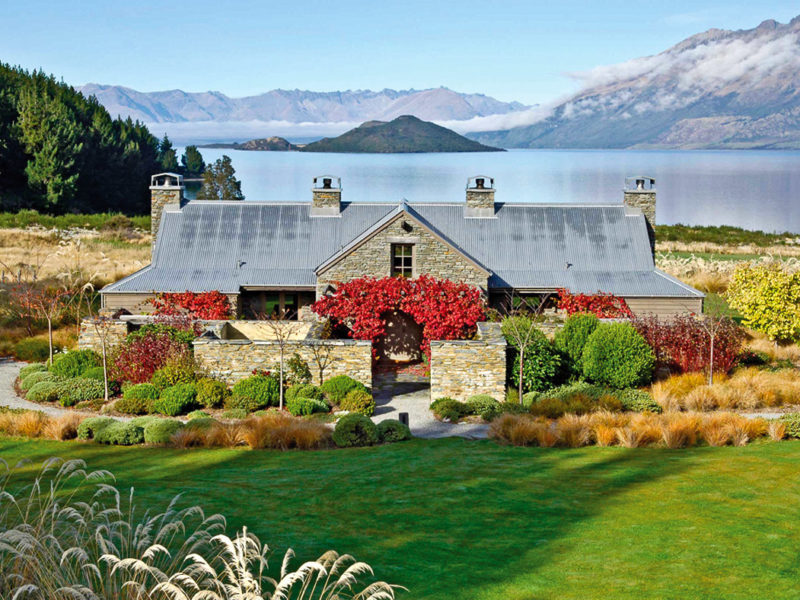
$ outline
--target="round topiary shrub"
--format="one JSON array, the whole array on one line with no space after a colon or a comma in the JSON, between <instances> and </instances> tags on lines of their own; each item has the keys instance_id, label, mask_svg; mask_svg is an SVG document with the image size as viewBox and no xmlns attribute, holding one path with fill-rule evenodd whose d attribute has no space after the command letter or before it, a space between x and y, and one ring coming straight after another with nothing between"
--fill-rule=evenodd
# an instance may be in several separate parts
<instances>
[{"instance_id":1,"label":"round topiary shrub","mask_svg":"<svg viewBox=\"0 0 800 600\"><path fill-rule=\"evenodd\" d=\"M234 385L231 396L226 400L225 404L226 408L238 408L250 412L270 406L276 406L279 401L279 385L276 379L272 377L260 375L256 375L239 381Z\"/></svg>"},{"instance_id":2,"label":"round topiary shrub","mask_svg":"<svg viewBox=\"0 0 800 600\"><path fill-rule=\"evenodd\" d=\"M33 402L57 402L59 395L59 391L58 384L53 381L41 381L33 385L28 391L25 398Z\"/></svg>"},{"instance_id":3,"label":"round topiary shrub","mask_svg":"<svg viewBox=\"0 0 800 600\"><path fill-rule=\"evenodd\" d=\"M543 392L528 392L523 394L522 401L522 406L528 408L538 400Z\"/></svg>"},{"instance_id":4,"label":"round topiary shrub","mask_svg":"<svg viewBox=\"0 0 800 600\"><path fill-rule=\"evenodd\" d=\"M635 389L627 389L619 392L617 395L624 410L635 412L641 412L662 413L662 408L653 398L649 393L643 390Z\"/></svg>"},{"instance_id":5,"label":"round topiary shrub","mask_svg":"<svg viewBox=\"0 0 800 600\"><path fill-rule=\"evenodd\" d=\"M320 388L311 384L299 384L290 387L285 390L285 399L287 402L295 398L308 398L320 400L324 400L324 394Z\"/></svg>"},{"instance_id":6,"label":"round topiary shrub","mask_svg":"<svg viewBox=\"0 0 800 600\"><path fill-rule=\"evenodd\" d=\"M134 424L139 427L143 429L149 424L156 421L165 420L161 417L152 415L142 416L133 418L129 422Z\"/></svg>"},{"instance_id":7,"label":"round topiary shrub","mask_svg":"<svg viewBox=\"0 0 800 600\"><path fill-rule=\"evenodd\" d=\"M210 378L204 377L197 381L196 385L197 391L197 400L200 405L207 408L217 408L222 406L229 394L227 386L223 382Z\"/></svg>"},{"instance_id":8,"label":"round topiary shrub","mask_svg":"<svg viewBox=\"0 0 800 600\"><path fill-rule=\"evenodd\" d=\"M20 389L23 391L27 391L36 384L42 382L48 381L52 382L60 380L55 374L44 371L32 372L20 381Z\"/></svg>"},{"instance_id":9,"label":"round topiary shrub","mask_svg":"<svg viewBox=\"0 0 800 600\"><path fill-rule=\"evenodd\" d=\"M197 390L193 383L180 383L173 386L166 388L161 394L158 400L154 401L152 405L153 411L168 416L174 416L184 414L192 410L197 407Z\"/></svg>"},{"instance_id":10,"label":"round topiary shrub","mask_svg":"<svg viewBox=\"0 0 800 600\"><path fill-rule=\"evenodd\" d=\"M195 419L210 418L209 414L201 410L195 410L185 415L188 420Z\"/></svg>"},{"instance_id":11,"label":"round topiary shrub","mask_svg":"<svg viewBox=\"0 0 800 600\"><path fill-rule=\"evenodd\" d=\"M348 447L367 446L376 444L379 440L377 428L369 417L355 413L351 413L341 418L337 423L332 437L335 444L339 447Z\"/></svg>"},{"instance_id":12,"label":"round topiary shrub","mask_svg":"<svg viewBox=\"0 0 800 600\"><path fill-rule=\"evenodd\" d=\"M480 416L485 421L490 421L501 413L500 403L490 396L485 394L480 394L469 397L465 403L469 414Z\"/></svg>"},{"instance_id":13,"label":"round topiary shrub","mask_svg":"<svg viewBox=\"0 0 800 600\"><path fill-rule=\"evenodd\" d=\"M76 350L65 353L55 357L53 363L50 367L50 371L58 376L66 378L72 378L79 377L90 368L98 366L102 364L99 356L92 350Z\"/></svg>"},{"instance_id":14,"label":"round topiary shrub","mask_svg":"<svg viewBox=\"0 0 800 600\"><path fill-rule=\"evenodd\" d=\"M144 383L140 384L134 384L126 387L122 397L128 399L136 399L153 401L159 399L159 390L153 385L149 383Z\"/></svg>"},{"instance_id":15,"label":"round topiary shrub","mask_svg":"<svg viewBox=\"0 0 800 600\"><path fill-rule=\"evenodd\" d=\"M374 415L375 406L375 402L371 394L363 387L353 389L338 403L340 408L349 412L362 414L368 417Z\"/></svg>"},{"instance_id":16,"label":"round topiary shrub","mask_svg":"<svg viewBox=\"0 0 800 600\"><path fill-rule=\"evenodd\" d=\"M95 400L105 397L105 389L102 382L92 379L88 379L76 377L57 382L59 392L58 401L63 407L71 407L81 402Z\"/></svg>"},{"instance_id":17,"label":"round topiary shrub","mask_svg":"<svg viewBox=\"0 0 800 600\"><path fill-rule=\"evenodd\" d=\"M160 391L179 384L187 384L195 382L195 375L193 366L189 364L168 365L154 372L150 382Z\"/></svg>"},{"instance_id":18,"label":"round topiary shrub","mask_svg":"<svg viewBox=\"0 0 800 600\"><path fill-rule=\"evenodd\" d=\"M346 375L339 375L329 379L322 384L321 389L324 394L331 404L340 404L349 393L354 390L360 390L368 393L368 389L361 383Z\"/></svg>"},{"instance_id":19,"label":"round topiary shrub","mask_svg":"<svg viewBox=\"0 0 800 600\"><path fill-rule=\"evenodd\" d=\"M47 366L43 363L32 363L21 367L19 374L20 380L24 380L29 374L36 372L42 372L47 371Z\"/></svg>"},{"instance_id":20,"label":"round topiary shrub","mask_svg":"<svg viewBox=\"0 0 800 600\"><path fill-rule=\"evenodd\" d=\"M583 373L590 380L619 389L643 385L651 382L655 360L652 349L634 327L627 323L614 323L610 324L601 324L589 337L585 346L581 360Z\"/></svg>"},{"instance_id":21,"label":"round topiary shrub","mask_svg":"<svg viewBox=\"0 0 800 600\"><path fill-rule=\"evenodd\" d=\"M107 426L99 429L94 433L94 440L99 443L114 445L128 446L142 443L144 440L144 432L143 428L130 422L115 421Z\"/></svg>"},{"instance_id":22,"label":"round topiary shrub","mask_svg":"<svg viewBox=\"0 0 800 600\"><path fill-rule=\"evenodd\" d=\"M469 410L464 403L448 397L443 397L435 400L430 406L431 410L437 418L444 421L457 422L463 417L469 414Z\"/></svg>"},{"instance_id":23,"label":"round topiary shrub","mask_svg":"<svg viewBox=\"0 0 800 600\"><path fill-rule=\"evenodd\" d=\"M98 432L116 422L115 419L107 417L90 417L81 422L77 429L77 438L83 440L93 439Z\"/></svg>"},{"instance_id":24,"label":"round topiary shrub","mask_svg":"<svg viewBox=\"0 0 800 600\"><path fill-rule=\"evenodd\" d=\"M388 419L377 424L378 435L381 442L387 443L391 443L403 441L411 439L412 435L410 431L409 427L397 420L392 419Z\"/></svg>"},{"instance_id":25,"label":"round topiary shrub","mask_svg":"<svg viewBox=\"0 0 800 600\"><path fill-rule=\"evenodd\" d=\"M326 402L322 400L311 398L295 397L286 401L286 408L293 416L310 415L314 413L328 412L330 409Z\"/></svg>"},{"instance_id":26,"label":"round topiary shrub","mask_svg":"<svg viewBox=\"0 0 800 600\"><path fill-rule=\"evenodd\" d=\"M173 435L185 427L180 421L172 419L159 419L147 424L144 429L144 442L148 444L156 444L161 445L169 443Z\"/></svg>"},{"instance_id":27,"label":"round topiary shrub","mask_svg":"<svg viewBox=\"0 0 800 600\"><path fill-rule=\"evenodd\" d=\"M186 422L185 427L188 429L201 430L205 430L209 429L214 425L218 423L218 421L211 417L208 416L204 417L192 418Z\"/></svg>"},{"instance_id":28,"label":"round topiary shrub","mask_svg":"<svg viewBox=\"0 0 800 600\"><path fill-rule=\"evenodd\" d=\"M587 313L575 313L567 318L563 327L556 332L553 343L556 348L569 359L570 370L574 373L581 373L581 368L580 364L584 348L589 337L600 324L600 320L595 315Z\"/></svg>"},{"instance_id":29,"label":"round topiary shrub","mask_svg":"<svg viewBox=\"0 0 800 600\"><path fill-rule=\"evenodd\" d=\"M154 401L150 399L124 396L125 397L119 399L114 403L113 408L118 412L131 415L145 415L152 412L152 405Z\"/></svg>"}]
</instances>

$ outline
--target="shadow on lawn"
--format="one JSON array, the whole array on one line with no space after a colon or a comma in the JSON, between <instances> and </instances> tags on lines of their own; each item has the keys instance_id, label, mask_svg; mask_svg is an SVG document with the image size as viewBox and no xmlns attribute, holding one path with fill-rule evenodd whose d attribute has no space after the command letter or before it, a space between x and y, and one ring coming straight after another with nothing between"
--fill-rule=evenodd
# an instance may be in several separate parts
<instances>
[{"instance_id":1,"label":"shadow on lawn","mask_svg":"<svg viewBox=\"0 0 800 600\"><path fill-rule=\"evenodd\" d=\"M552 545L583 521L598 515L615 495L688 469L694 464L692 451L608 448L570 450L502 447L493 443L452 440L416 441L376 448L286 453L239 450L179 450L148 448L111 448L90 444L3 443L1 456L23 453L38 463L52 455L84 458L92 469L105 468L115 473L120 488L136 487L137 505L159 510L176 493L184 493L184 502L226 515L231 529L246 525L275 551L272 568L288 546L294 548L301 560L312 559L328 549L351 553L372 565L377 577L410 588L409 598L453 598L500 597L499 590L521 574L531 574L552 559Z\"/></svg>"}]
</instances>

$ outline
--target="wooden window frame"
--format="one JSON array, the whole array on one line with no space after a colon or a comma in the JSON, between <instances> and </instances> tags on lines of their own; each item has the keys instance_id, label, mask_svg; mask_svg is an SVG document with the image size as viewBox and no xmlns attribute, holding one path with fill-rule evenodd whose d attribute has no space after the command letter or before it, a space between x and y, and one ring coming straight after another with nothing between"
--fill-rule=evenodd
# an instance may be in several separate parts
<instances>
[{"instance_id":1,"label":"wooden window frame","mask_svg":"<svg viewBox=\"0 0 800 600\"><path fill-rule=\"evenodd\" d=\"M416 270L416 253L415 251L416 245L412 243L402 242L390 243L390 275L393 277L402 277L410 279L414 278ZM398 248L408 248L410 252L409 256L403 255L396 257L395 253ZM395 258L400 258L403 264L398 268L395 264ZM408 266L405 264L406 258L409 262Z\"/></svg>"}]
</instances>

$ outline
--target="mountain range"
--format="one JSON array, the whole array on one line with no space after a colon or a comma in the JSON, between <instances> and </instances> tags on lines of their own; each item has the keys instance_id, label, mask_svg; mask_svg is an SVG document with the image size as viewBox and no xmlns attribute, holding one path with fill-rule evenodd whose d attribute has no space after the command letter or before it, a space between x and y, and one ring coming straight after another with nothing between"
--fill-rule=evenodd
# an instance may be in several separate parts
<instances>
[{"instance_id":1,"label":"mountain range","mask_svg":"<svg viewBox=\"0 0 800 600\"><path fill-rule=\"evenodd\" d=\"M528 125L499 131L480 132L469 136L486 144L524 148L800 148L800 16L786 25L769 19L753 29L734 31L714 29L692 36L659 54L592 70L578 75L585 85L581 91L564 101L556 103L540 118Z\"/></svg>"},{"instance_id":2,"label":"mountain range","mask_svg":"<svg viewBox=\"0 0 800 600\"><path fill-rule=\"evenodd\" d=\"M366 120L390 120L402 115L411 114L426 120L462 120L517 111L527 107L517 102L503 102L481 94L462 94L443 87L423 90L391 90L373 91L367 90L324 92L276 89L259 95L239 98L232 98L220 92L205 92L197 93L175 90L152 92L140 92L126 87L91 83L76 88L86 96L94 95L113 116L129 117L148 123L279 121L298 123L362 122Z\"/></svg>"}]
</instances>

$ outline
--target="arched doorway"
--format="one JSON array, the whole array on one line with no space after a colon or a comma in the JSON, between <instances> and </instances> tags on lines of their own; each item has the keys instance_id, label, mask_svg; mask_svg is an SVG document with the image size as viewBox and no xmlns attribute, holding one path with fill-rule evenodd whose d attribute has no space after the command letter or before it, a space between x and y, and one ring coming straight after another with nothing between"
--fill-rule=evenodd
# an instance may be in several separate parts
<instances>
[{"instance_id":1,"label":"arched doorway","mask_svg":"<svg viewBox=\"0 0 800 600\"><path fill-rule=\"evenodd\" d=\"M401 311L394 311L383 315L386 323L386 334L376 343L378 359L382 361L401 362L412 362L420 360L421 356L420 347L422 340L422 326L409 315Z\"/></svg>"}]
</instances>

